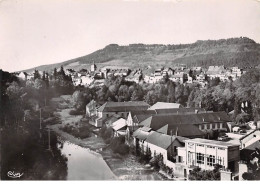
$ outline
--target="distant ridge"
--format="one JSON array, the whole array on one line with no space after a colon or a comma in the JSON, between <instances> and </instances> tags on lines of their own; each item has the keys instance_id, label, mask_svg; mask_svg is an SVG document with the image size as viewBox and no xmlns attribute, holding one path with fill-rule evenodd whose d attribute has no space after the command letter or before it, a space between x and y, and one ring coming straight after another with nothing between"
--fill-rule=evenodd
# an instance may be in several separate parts
<instances>
[{"instance_id":1,"label":"distant ridge","mask_svg":"<svg viewBox=\"0 0 260 187\"><path fill-rule=\"evenodd\" d=\"M260 44L246 37L242 37L238 38L234 38L215 40L199 40L191 44L168 45L158 44L130 44L126 46L120 46L117 44L111 44L102 49L96 51L90 54L63 62L54 64L40 66L23 71L30 72L36 69L43 71L52 71L55 67L59 68L62 64L65 69L71 68L77 70L84 68L88 70L94 61L98 68L105 66L112 65L129 66L130 68L137 69L139 68L146 69L149 65L153 68L164 66L171 67L180 64L185 64L188 66L199 66L206 67L214 65L237 66L241 68L247 68L254 67L260 64Z\"/></svg>"}]
</instances>

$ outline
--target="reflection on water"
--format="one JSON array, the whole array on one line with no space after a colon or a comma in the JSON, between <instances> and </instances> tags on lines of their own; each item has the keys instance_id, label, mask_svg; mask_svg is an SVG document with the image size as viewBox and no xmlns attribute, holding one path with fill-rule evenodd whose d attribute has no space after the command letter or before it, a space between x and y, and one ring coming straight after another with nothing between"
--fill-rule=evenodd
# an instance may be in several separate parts
<instances>
[{"instance_id":1,"label":"reflection on water","mask_svg":"<svg viewBox=\"0 0 260 187\"><path fill-rule=\"evenodd\" d=\"M1 155L2 159L1 164L1 179L4 180L65 180L67 175L67 158L61 154L61 150L56 147L58 141L56 135L51 132L50 139L46 130L42 130L39 134L39 130L31 128L28 133L17 132L10 128L4 131L3 131L1 139L6 141L1 141ZM16 178L11 178L6 174L10 171L17 173L23 173L22 177Z\"/></svg>"},{"instance_id":2,"label":"reflection on water","mask_svg":"<svg viewBox=\"0 0 260 187\"><path fill-rule=\"evenodd\" d=\"M58 147L62 148L61 149L62 154L64 154L67 158L68 159L67 164L68 171L67 180L110 180L115 179L115 176L110 169L106 163L103 159L102 156L97 153L90 150L65 141L62 146L58 144Z\"/></svg>"}]
</instances>

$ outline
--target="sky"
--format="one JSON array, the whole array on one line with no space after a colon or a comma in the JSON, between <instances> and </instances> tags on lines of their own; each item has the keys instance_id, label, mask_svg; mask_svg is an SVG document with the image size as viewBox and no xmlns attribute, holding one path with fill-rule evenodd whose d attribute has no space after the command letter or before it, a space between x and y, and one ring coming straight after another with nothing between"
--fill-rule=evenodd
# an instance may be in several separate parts
<instances>
[{"instance_id":1,"label":"sky","mask_svg":"<svg viewBox=\"0 0 260 187\"><path fill-rule=\"evenodd\" d=\"M46 64L58 63L88 54L104 47L109 44L114 43L121 45L127 45L132 43L159 44L169 44L192 43L198 40L218 39L243 36L248 37L260 44L260 0L160 0L68 0L0 0L0 69L11 72L22 70Z\"/></svg>"}]
</instances>

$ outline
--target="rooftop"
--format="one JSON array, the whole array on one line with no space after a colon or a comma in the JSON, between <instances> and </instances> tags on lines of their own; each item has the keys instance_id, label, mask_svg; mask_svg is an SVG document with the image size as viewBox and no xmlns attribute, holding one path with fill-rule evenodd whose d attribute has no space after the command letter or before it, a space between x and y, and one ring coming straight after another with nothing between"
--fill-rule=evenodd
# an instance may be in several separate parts
<instances>
[{"instance_id":1,"label":"rooftop","mask_svg":"<svg viewBox=\"0 0 260 187\"><path fill-rule=\"evenodd\" d=\"M171 136L154 131L153 131L147 136L146 141L147 142L151 144L155 145L164 149L168 149L168 148L174 141L178 141L184 143L182 142L188 138L186 138L175 136Z\"/></svg>"},{"instance_id":2,"label":"rooftop","mask_svg":"<svg viewBox=\"0 0 260 187\"><path fill-rule=\"evenodd\" d=\"M131 102L107 102L104 104L99 108L98 109L99 112L126 112L135 111L148 110L146 109L150 106L148 104L142 101L133 101Z\"/></svg>"},{"instance_id":3,"label":"rooftop","mask_svg":"<svg viewBox=\"0 0 260 187\"><path fill-rule=\"evenodd\" d=\"M158 102L156 103L147 110L163 109L176 108L181 108L182 106L181 104L175 103L160 102Z\"/></svg>"},{"instance_id":4,"label":"rooftop","mask_svg":"<svg viewBox=\"0 0 260 187\"><path fill-rule=\"evenodd\" d=\"M114 122L112 126L112 128L116 131L121 129L127 126L126 121L125 119L121 118L120 119Z\"/></svg>"},{"instance_id":5,"label":"rooftop","mask_svg":"<svg viewBox=\"0 0 260 187\"><path fill-rule=\"evenodd\" d=\"M188 113L184 114L158 114L150 117L140 123L141 126L145 126L154 129L152 130L157 130L168 124L167 134L173 134L186 137L197 136L202 136L203 132L199 129L197 125L200 124L205 124L215 122L226 122L231 120L225 112L212 112L210 113L200 113L196 114L192 113L192 114Z\"/></svg>"},{"instance_id":6,"label":"rooftop","mask_svg":"<svg viewBox=\"0 0 260 187\"><path fill-rule=\"evenodd\" d=\"M202 144L212 146L212 145L222 147L226 147L226 148L228 147L239 146L239 145L231 143L229 143L221 141L211 140L199 138L197 138L193 139L185 140L185 142L189 142Z\"/></svg>"}]
</instances>

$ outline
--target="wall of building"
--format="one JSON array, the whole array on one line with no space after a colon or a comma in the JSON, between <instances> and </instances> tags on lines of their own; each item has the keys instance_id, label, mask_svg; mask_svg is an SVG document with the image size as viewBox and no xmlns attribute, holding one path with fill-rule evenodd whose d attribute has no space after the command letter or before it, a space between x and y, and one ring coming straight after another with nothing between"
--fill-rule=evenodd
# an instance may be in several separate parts
<instances>
[{"instance_id":1,"label":"wall of building","mask_svg":"<svg viewBox=\"0 0 260 187\"><path fill-rule=\"evenodd\" d=\"M145 141L144 143L145 147L148 146L150 148L152 156L153 158L156 154L157 155L161 154L163 156L163 160L165 164L166 163L167 157L167 150L164 149L155 145L149 143Z\"/></svg>"},{"instance_id":2,"label":"wall of building","mask_svg":"<svg viewBox=\"0 0 260 187\"><path fill-rule=\"evenodd\" d=\"M249 135L241 140L241 147L242 149L250 145L255 142L260 140L260 131L258 130L255 131L255 132Z\"/></svg>"},{"instance_id":3,"label":"wall of building","mask_svg":"<svg viewBox=\"0 0 260 187\"><path fill-rule=\"evenodd\" d=\"M226 168L228 167L228 149L225 149L214 145L210 146L197 143L186 143L185 148L186 146L186 155L187 155L186 159L186 163L189 165L194 165L206 170L210 170L214 169L214 165L213 167L214 164L218 163ZM204 163L198 163L197 160L197 153L203 154L204 156ZM210 154L211 155L214 156L215 160L213 164L213 165L209 165L208 166L208 161L207 156L208 158Z\"/></svg>"}]
</instances>

